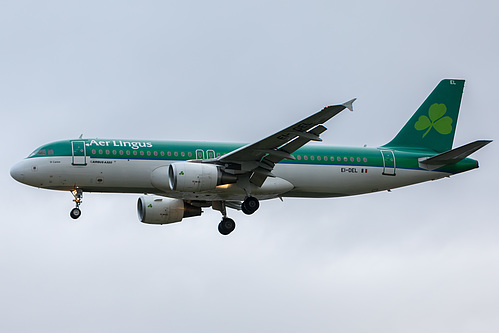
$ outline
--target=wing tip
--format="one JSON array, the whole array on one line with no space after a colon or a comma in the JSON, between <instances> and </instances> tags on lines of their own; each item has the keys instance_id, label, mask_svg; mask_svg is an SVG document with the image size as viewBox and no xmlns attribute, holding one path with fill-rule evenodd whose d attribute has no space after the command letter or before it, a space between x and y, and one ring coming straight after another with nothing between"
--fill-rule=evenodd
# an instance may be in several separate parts
<instances>
[{"instance_id":1,"label":"wing tip","mask_svg":"<svg viewBox=\"0 0 499 333\"><path fill-rule=\"evenodd\" d=\"M358 98L354 98L342 104L342 106L343 106L349 110L353 112L353 104L356 100Z\"/></svg>"}]
</instances>

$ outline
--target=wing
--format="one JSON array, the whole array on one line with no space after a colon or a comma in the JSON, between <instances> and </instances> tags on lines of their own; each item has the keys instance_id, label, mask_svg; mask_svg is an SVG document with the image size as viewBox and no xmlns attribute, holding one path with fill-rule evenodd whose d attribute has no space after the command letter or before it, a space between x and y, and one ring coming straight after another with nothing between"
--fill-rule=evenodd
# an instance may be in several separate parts
<instances>
[{"instance_id":1,"label":"wing","mask_svg":"<svg viewBox=\"0 0 499 333\"><path fill-rule=\"evenodd\" d=\"M259 141L245 146L223 155L215 160L220 164L225 164L227 167L225 171L240 174L251 172L250 182L260 187L268 176L273 177L271 172L275 164L285 159L295 160L291 154L310 141L323 141L318 136L326 130L323 124L346 108L353 111L353 102L357 99L353 99L343 104L329 106L314 114L270 136Z\"/></svg>"}]
</instances>

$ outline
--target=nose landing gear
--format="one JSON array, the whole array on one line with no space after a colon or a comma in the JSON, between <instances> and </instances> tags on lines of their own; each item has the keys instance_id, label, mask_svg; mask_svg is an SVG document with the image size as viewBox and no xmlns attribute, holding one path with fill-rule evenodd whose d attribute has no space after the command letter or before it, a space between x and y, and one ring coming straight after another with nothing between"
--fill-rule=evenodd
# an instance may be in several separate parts
<instances>
[{"instance_id":1,"label":"nose landing gear","mask_svg":"<svg viewBox=\"0 0 499 333\"><path fill-rule=\"evenodd\" d=\"M77 188L71 192L74 197L74 200L76 207L71 210L70 214L71 218L76 219L80 217L81 215L81 211L79 208L79 207L82 202L83 195L83 191L81 189Z\"/></svg>"}]
</instances>

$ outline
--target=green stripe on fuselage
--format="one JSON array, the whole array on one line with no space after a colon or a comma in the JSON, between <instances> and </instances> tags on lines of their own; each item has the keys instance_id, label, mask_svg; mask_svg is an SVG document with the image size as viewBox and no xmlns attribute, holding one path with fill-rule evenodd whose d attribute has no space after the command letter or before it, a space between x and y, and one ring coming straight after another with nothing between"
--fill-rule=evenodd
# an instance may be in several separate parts
<instances>
[{"instance_id":1,"label":"green stripe on fuselage","mask_svg":"<svg viewBox=\"0 0 499 333\"><path fill-rule=\"evenodd\" d=\"M143 160L183 160L196 159L201 151L203 158L218 157L239 148L245 145L238 143L226 143L179 141L169 141L110 139L78 139L74 140L66 140L53 142L42 146L27 158L72 156L72 141L85 141L86 154L89 158ZM304 164L367 167L383 167L384 163L380 151L388 148L346 147L327 146L319 144L310 144L291 154L297 159L293 160L284 159L281 163L292 164ZM418 158L435 156L436 152L420 150L394 150L396 168L424 170L418 166ZM451 173L457 173L473 169L478 166L477 161L467 158L455 164L446 166L436 170ZM43 156L36 153L44 150Z\"/></svg>"}]
</instances>

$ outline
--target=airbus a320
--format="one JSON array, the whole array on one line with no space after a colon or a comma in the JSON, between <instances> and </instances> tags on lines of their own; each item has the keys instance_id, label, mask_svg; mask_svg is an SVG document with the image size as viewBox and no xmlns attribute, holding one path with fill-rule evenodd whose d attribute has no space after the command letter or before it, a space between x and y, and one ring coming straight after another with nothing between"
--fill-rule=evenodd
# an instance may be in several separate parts
<instances>
[{"instance_id":1,"label":"airbus a320","mask_svg":"<svg viewBox=\"0 0 499 333\"><path fill-rule=\"evenodd\" d=\"M10 173L15 180L34 187L71 192L74 197L75 207L69 214L74 220L81 216L80 206L84 192L139 193L143 195L138 198L137 209L140 222L152 224L168 224L180 221L184 218L200 216L205 208L211 208L223 214L217 230L226 236L235 229L236 224L227 214L228 207L250 215L257 211L262 200L290 197L323 198L347 196L382 191L450 176L477 168L479 163L467 156L488 144L491 140L479 140L457 148L452 148L465 80L446 79L441 81L395 137L387 144L374 148L339 147L320 145L305 145L311 141L322 141L320 135L327 129L323 124L345 109L353 110L354 99L342 104L330 106L263 139L250 144L109 139L77 139L52 142L39 147L29 156L12 167Z\"/></svg>"}]
</instances>

